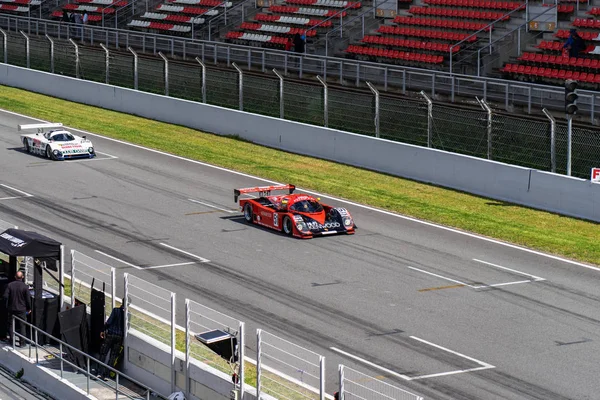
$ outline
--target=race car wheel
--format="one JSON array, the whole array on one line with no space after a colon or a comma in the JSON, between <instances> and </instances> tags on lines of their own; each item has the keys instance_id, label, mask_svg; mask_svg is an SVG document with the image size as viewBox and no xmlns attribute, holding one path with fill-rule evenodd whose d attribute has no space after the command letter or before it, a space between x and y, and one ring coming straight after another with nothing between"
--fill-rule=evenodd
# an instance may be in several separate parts
<instances>
[{"instance_id":1,"label":"race car wheel","mask_svg":"<svg viewBox=\"0 0 600 400\"><path fill-rule=\"evenodd\" d=\"M49 159L53 160L54 158L54 157L50 148L50 146L46 146L46 155Z\"/></svg>"},{"instance_id":2,"label":"race car wheel","mask_svg":"<svg viewBox=\"0 0 600 400\"><path fill-rule=\"evenodd\" d=\"M285 216L283 220L283 229L284 233L291 236L292 234L293 236L293 222L289 216Z\"/></svg>"},{"instance_id":3,"label":"race car wheel","mask_svg":"<svg viewBox=\"0 0 600 400\"><path fill-rule=\"evenodd\" d=\"M23 143L25 148L25 151L29 153L30 151L31 153L31 150L27 139L25 139L27 138L23 139Z\"/></svg>"},{"instance_id":4,"label":"race car wheel","mask_svg":"<svg viewBox=\"0 0 600 400\"><path fill-rule=\"evenodd\" d=\"M253 215L252 208L251 204L247 203L246 203L244 207L244 217L247 222L251 223L253 219Z\"/></svg>"}]
</instances>

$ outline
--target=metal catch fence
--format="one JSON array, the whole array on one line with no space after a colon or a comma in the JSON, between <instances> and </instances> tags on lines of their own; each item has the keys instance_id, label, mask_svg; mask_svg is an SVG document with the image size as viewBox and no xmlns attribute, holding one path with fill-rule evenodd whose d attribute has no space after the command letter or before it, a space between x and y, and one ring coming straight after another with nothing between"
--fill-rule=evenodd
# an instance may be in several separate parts
<instances>
[{"instance_id":1,"label":"metal catch fence","mask_svg":"<svg viewBox=\"0 0 600 400\"><path fill-rule=\"evenodd\" d=\"M257 333L257 399L263 393L267 394L279 399L325 399L325 357L258 328ZM295 384L292 388L287 377L291 377ZM285 375L287 379L282 379L281 372ZM314 388L319 388L317 393Z\"/></svg>"},{"instance_id":2,"label":"metal catch fence","mask_svg":"<svg viewBox=\"0 0 600 400\"><path fill-rule=\"evenodd\" d=\"M244 336L244 323L218 311L186 298L186 359L188 363L186 371L189 371L189 360L193 358L228 374L235 374L237 383L232 381L233 386L239 389L240 393L244 392L245 379L244 358L245 341ZM219 356L212 348L217 349L223 353ZM227 355L231 355L229 359L225 360ZM185 381L189 383L189 378Z\"/></svg>"},{"instance_id":3,"label":"metal catch fence","mask_svg":"<svg viewBox=\"0 0 600 400\"><path fill-rule=\"evenodd\" d=\"M549 125L544 117L529 118L512 115L492 109L485 100L475 101L472 107L463 107L457 112L457 107L431 101L431 96L423 91L417 97L399 97L380 92L378 88L367 81L368 91L335 88L318 74L315 80L296 81L286 75L286 71L273 69L271 74L256 74L245 65L232 63L229 70L207 68L200 58L193 60L174 60L159 52L157 57L145 54L138 55L135 50L122 51L110 50L105 47L82 47L74 41L26 36L23 32L18 35L8 33L9 62L13 64L90 80L266 115L412 144L538 169L570 174L582 178L589 178L590 171L600 157L600 133L592 129L574 126L569 170L568 144L561 140L551 142Z\"/></svg>"},{"instance_id":4,"label":"metal catch fence","mask_svg":"<svg viewBox=\"0 0 600 400\"><path fill-rule=\"evenodd\" d=\"M109 299L106 303L105 314L109 316L115 306L116 300L115 294L116 288L115 277L115 268L77 251L71 250L71 272L70 276L71 284L71 304L75 304L76 299L77 300L86 304L90 304L91 298L91 288L98 290L103 291Z\"/></svg>"},{"instance_id":5,"label":"metal catch fence","mask_svg":"<svg viewBox=\"0 0 600 400\"><path fill-rule=\"evenodd\" d=\"M339 366L340 383L339 400L423 400L423 397L417 395L382 381L382 380L367 375L343 365Z\"/></svg>"}]
</instances>

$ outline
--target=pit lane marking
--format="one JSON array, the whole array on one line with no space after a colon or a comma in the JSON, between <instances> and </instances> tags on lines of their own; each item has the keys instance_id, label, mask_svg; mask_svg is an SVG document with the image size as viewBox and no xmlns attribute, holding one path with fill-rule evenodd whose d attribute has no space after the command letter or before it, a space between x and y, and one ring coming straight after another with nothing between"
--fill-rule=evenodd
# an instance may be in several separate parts
<instances>
[{"instance_id":1,"label":"pit lane marking","mask_svg":"<svg viewBox=\"0 0 600 400\"><path fill-rule=\"evenodd\" d=\"M20 198L34 197L34 196L21 190L15 188L7 185L5 184L0 184L0 186L4 187L12 191L22 194L21 196L9 196L1 198L0 197L0 201L3 200L19 199Z\"/></svg>"},{"instance_id":2,"label":"pit lane marking","mask_svg":"<svg viewBox=\"0 0 600 400\"><path fill-rule=\"evenodd\" d=\"M210 260L188 252L169 245L164 243L160 243L160 245L171 249L187 255L198 259L203 263L211 262L210 261Z\"/></svg>"},{"instance_id":3,"label":"pit lane marking","mask_svg":"<svg viewBox=\"0 0 600 400\"><path fill-rule=\"evenodd\" d=\"M191 199L187 199L191 202L203 205L209 207L214 208L221 211L229 213L235 213L236 211L228 209L226 209L213 205L197 200Z\"/></svg>"},{"instance_id":4,"label":"pit lane marking","mask_svg":"<svg viewBox=\"0 0 600 400\"><path fill-rule=\"evenodd\" d=\"M137 269L145 269L125 261L118 258L105 253L98 250L95 250L95 252L119 262Z\"/></svg>"},{"instance_id":5,"label":"pit lane marking","mask_svg":"<svg viewBox=\"0 0 600 400\"><path fill-rule=\"evenodd\" d=\"M141 269L152 269L165 268L169 267L182 266L196 264L196 262L182 262L184 263L179 263L163 265L147 267Z\"/></svg>"},{"instance_id":6,"label":"pit lane marking","mask_svg":"<svg viewBox=\"0 0 600 400\"><path fill-rule=\"evenodd\" d=\"M409 336L410 339L416 340L422 343L436 348L468 360L480 365L477 367L465 369L449 371L431 374L410 377L399 373L378 365L367 360L334 347L330 347L330 350L346 356L357 361L385 372L386 374L395 376L408 381L444 376L477 371L488 369L496 368L495 366L476 359L463 354L414 336Z\"/></svg>"}]
</instances>

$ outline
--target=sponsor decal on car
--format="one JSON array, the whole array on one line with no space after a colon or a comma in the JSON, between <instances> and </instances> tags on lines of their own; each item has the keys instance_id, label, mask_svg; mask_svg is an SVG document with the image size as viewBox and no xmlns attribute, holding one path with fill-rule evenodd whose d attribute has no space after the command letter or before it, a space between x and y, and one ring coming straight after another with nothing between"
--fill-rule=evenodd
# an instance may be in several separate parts
<instances>
[{"instance_id":1,"label":"sponsor decal on car","mask_svg":"<svg viewBox=\"0 0 600 400\"><path fill-rule=\"evenodd\" d=\"M306 222L307 227L311 230L324 229L337 228L341 226L340 223L336 222L326 222L325 224L321 224L315 221L309 221L311 222Z\"/></svg>"}]
</instances>

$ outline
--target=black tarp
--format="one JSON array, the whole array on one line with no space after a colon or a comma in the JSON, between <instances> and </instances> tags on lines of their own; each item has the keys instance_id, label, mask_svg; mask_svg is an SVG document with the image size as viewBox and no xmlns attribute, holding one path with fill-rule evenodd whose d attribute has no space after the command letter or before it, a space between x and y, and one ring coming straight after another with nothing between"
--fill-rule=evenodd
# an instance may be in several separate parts
<instances>
[{"instance_id":1,"label":"black tarp","mask_svg":"<svg viewBox=\"0 0 600 400\"><path fill-rule=\"evenodd\" d=\"M35 232L16 229L8 229L0 234L0 252L10 256L12 266L8 278L13 281L16 270L16 257L34 257L34 287L35 297L33 303L33 325L39 328L43 325L43 321L44 299L42 298L43 288L43 267L49 270L58 271L57 263L60 262L61 252L61 243Z\"/></svg>"},{"instance_id":2,"label":"black tarp","mask_svg":"<svg viewBox=\"0 0 600 400\"><path fill-rule=\"evenodd\" d=\"M99 352L102 342L100 334L104 332L105 316L105 299L104 286L102 291L93 288L93 284L92 282L90 306L90 333L89 346L91 354Z\"/></svg>"},{"instance_id":3,"label":"black tarp","mask_svg":"<svg viewBox=\"0 0 600 400\"><path fill-rule=\"evenodd\" d=\"M61 312L58 315L60 326L61 339L68 344L81 351L87 354L89 345L89 334L88 330L86 305L80 305ZM74 363L81 368L86 369L86 361L83 355L67 347L63 349Z\"/></svg>"}]
</instances>

